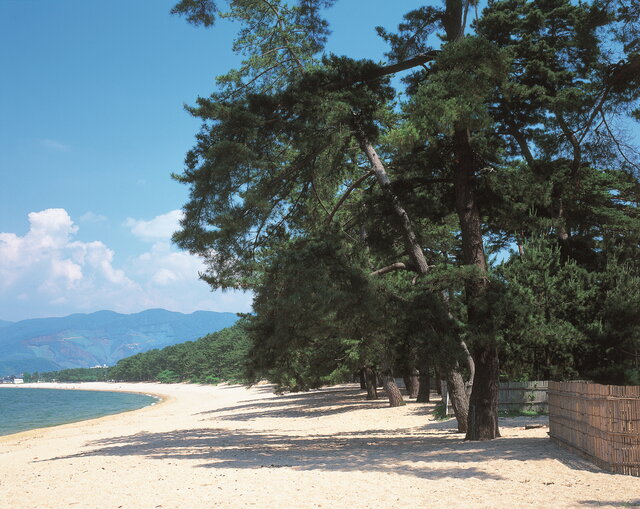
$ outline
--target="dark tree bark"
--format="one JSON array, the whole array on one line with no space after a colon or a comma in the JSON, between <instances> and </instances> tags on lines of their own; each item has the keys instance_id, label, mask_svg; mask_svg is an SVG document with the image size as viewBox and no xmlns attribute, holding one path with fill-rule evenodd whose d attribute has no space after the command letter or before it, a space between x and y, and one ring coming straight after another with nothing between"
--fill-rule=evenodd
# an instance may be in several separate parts
<instances>
[{"instance_id":1,"label":"dark tree bark","mask_svg":"<svg viewBox=\"0 0 640 509\"><path fill-rule=\"evenodd\" d=\"M410 399L410 393L412 389L412 386L413 382L410 376L411 375L406 374L402 377L404 384L405 390L408 398L409 397Z\"/></svg>"},{"instance_id":2,"label":"dark tree bark","mask_svg":"<svg viewBox=\"0 0 640 509\"><path fill-rule=\"evenodd\" d=\"M483 321L491 318L484 315L478 305L486 296L488 288L487 265L483 248L482 225L475 195L475 178L474 163L469 131L465 128L457 128L454 135L455 165L455 184L456 206L460 224L464 265L475 266L478 270L478 275L466 283L466 297L469 326L472 330L482 328ZM492 337L486 344L474 346L472 354L475 365L475 372L471 397L466 438L470 440L485 440L500 437L497 425L498 377L498 350Z\"/></svg>"},{"instance_id":3,"label":"dark tree bark","mask_svg":"<svg viewBox=\"0 0 640 509\"><path fill-rule=\"evenodd\" d=\"M383 192L391 204L399 230L403 237L405 247L415 271L419 274L426 274L429 269L423 250L418 241L408 216L399 199L393 192L390 180L382 163L375 149L362 131L358 133L360 146L370 162L371 168ZM460 368L452 365L446 372L451 381L451 391L457 402L454 408L460 429L464 429L467 416L464 412L468 405L461 400L468 397L463 378L459 371L455 375L453 371ZM474 201L474 208L476 216L471 219L477 219L477 227L480 228L479 217ZM484 253L482 249L482 236L480 232L480 252L484 262ZM465 229L462 228L464 246ZM486 273L486 262L483 267ZM465 169L467 161L463 161ZM467 228L467 237L469 231ZM471 153L469 145L469 153Z\"/></svg>"},{"instance_id":4,"label":"dark tree bark","mask_svg":"<svg viewBox=\"0 0 640 509\"><path fill-rule=\"evenodd\" d=\"M442 371L445 375L447 382L447 387L456 419L458 424L458 433L466 432L468 428L468 414L469 402L475 371L475 364L466 344L459 334L457 339L466 364L468 375L466 382L462 374L462 370L458 359L446 365ZM447 310L450 319L453 321L454 317L450 309L450 290L444 290L442 293L442 300Z\"/></svg>"},{"instance_id":5,"label":"dark tree bark","mask_svg":"<svg viewBox=\"0 0 640 509\"><path fill-rule=\"evenodd\" d=\"M425 403L430 402L430 377L428 371L425 373L421 372L419 376L419 388L418 393L416 397L416 402L421 403Z\"/></svg>"},{"instance_id":6,"label":"dark tree bark","mask_svg":"<svg viewBox=\"0 0 640 509\"><path fill-rule=\"evenodd\" d=\"M457 369L452 369L447 372L446 378L447 382L447 389L458 425L458 433L467 433L468 429L468 422L469 400L465 386L465 382L459 370Z\"/></svg>"},{"instance_id":7,"label":"dark tree bark","mask_svg":"<svg viewBox=\"0 0 640 509\"><path fill-rule=\"evenodd\" d=\"M413 368L410 372L403 377L408 397L411 398L416 398L418 394L419 390L420 381L419 380L419 373L417 369Z\"/></svg>"},{"instance_id":8,"label":"dark tree bark","mask_svg":"<svg viewBox=\"0 0 640 509\"><path fill-rule=\"evenodd\" d=\"M429 267L422 248L419 244L408 215L401 204L399 199L392 189L390 180L382 163L375 149L363 132L358 131L358 141L371 166L371 170L374 174L377 181L383 193L392 207L394 218L398 226L398 230L402 237L404 242L405 248L411 261L413 270L422 275L428 272Z\"/></svg>"},{"instance_id":9,"label":"dark tree bark","mask_svg":"<svg viewBox=\"0 0 640 509\"><path fill-rule=\"evenodd\" d=\"M390 406L394 407L406 405L402 396L401 392L394 379L390 371L385 371L382 375L383 386L389 400Z\"/></svg>"},{"instance_id":10,"label":"dark tree bark","mask_svg":"<svg viewBox=\"0 0 640 509\"><path fill-rule=\"evenodd\" d=\"M360 389L364 390L367 388L366 381L365 368L362 368L359 373L359 377Z\"/></svg>"},{"instance_id":11,"label":"dark tree bark","mask_svg":"<svg viewBox=\"0 0 640 509\"><path fill-rule=\"evenodd\" d=\"M411 371L411 379L412 383L411 387L411 391L409 391L409 398L417 398L420 391L420 372L414 367Z\"/></svg>"},{"instance_id":12,"label":"dark tree bark","mask_svg":"<svg viewBox=\"0 0 640 509\"><path fill-rule=\"evenodd\" d=\"M482 224L476 199L474 158L470 140L470 132L466 125L458 124L454 131L454 183L456 206L460 227L464 265L478 268L477 277L466 284L466 299L469 325L472 330L478 330L484 319L478 305L486 296L488 285L486 257L483 248ZM469 417L466 438L470 440L491 439L499 436L497 425L498 373L498 350L492 338L487 345L475 345L472 352L475 368L471 396ZM466 23L466 11L471 3L462 0L446 0L443 21L447 42L455 42L463 37Z\"/></svg>"},{"instance_id":13,"label":"dark tree bark","mask_svg":"<svg viewBox=\"0 0 640 509\"><path fill-rule=\"evenodd\" d=\"M466 439L471 440L489 440L500 436L498 425L498 409L499 367L497 348L495 344L477 345L474 351L476 367L476 374L469 404L469 424Z\"/></svg>"},{"instance_id":14,"label":"dark tree bark","mask_svg":"<svg viewBox=\"0 0 640 509\"><path fill-rule=\"evenodd\" d=\"M416 400L419 403L425 403L430 401L430 372L429 365L426 359L422 364L419 371L419 388Z\"/></svg>"},{"instance_id":15,"label":"dark tree bark","mask_svg":"<svg viewBox=\"0 0 640 509\"><path fill-rule=\"evenodd\" d=\"M375 371L371 367L367 366L368 367L363 368L367 393L367 400L374 400L378 399L377 388L377 383Z\"/></svg>"}]
</instances>

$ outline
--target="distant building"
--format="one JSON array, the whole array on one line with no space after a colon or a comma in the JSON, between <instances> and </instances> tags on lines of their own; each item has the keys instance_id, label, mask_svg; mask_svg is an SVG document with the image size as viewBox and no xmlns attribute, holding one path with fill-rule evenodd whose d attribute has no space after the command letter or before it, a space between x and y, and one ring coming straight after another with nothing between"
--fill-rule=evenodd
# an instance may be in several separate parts
<instances>
[{"instance_id":1,"label":"distant building","mask_svg":"<svg viewBox=\"0 0 640 509\"><path fill-rule=\"evenodd\" d=\"M14 379L13 383L16 384L20 384L24 383L24 382L23 378L14 378Z\"/></svg>"}]
</instances>

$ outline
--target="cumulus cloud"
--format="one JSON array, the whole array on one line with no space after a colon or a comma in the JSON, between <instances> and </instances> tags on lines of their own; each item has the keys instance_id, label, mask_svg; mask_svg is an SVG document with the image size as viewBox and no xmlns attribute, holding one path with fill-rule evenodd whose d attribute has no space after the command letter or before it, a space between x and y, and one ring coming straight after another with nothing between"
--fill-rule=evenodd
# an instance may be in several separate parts
<instances>
[{"instance_id":1,"label":"cumulus cloud","mask_svg":"<svg viewBox=\"0 0 640 509\"><path fill-rule=\"evenodd\" d=\"M174 210L165 214L159 215L150 220L140 220L131 218L127 218L125 224L135 236L145 241L166 240L170 239L172 235L179 227L179 222L183 216L182 210Z\"/></svg>"},{"instance_id":2,"label":"cumulus cloud","mask_svg":"<svg viewBox=\"0 0 640 509\"><path fill-rule=\"evenodd\" d=\"M135 258L132 264L132 272L141 278L156 286L164 286L173 282L180 281L191 282L198 273L204 271L204 265L201 259L184 252L178 252L172 249L168 242L158 242L153 244L150 250Z\"/></svg>"},{"instance_id":3,"label":"cumulus cloud","mask_svg":"<svg viewBox=\"0 0 640 509\"><path fill-rule=\"evenodd\" d=\"M198 272L205 270L202 260L185 252L179 251L166 240L177 226L180 211L173 211L148 221L130 219L126 223L132 232L145 240L158 239L144 252L124 262L121 267L114 266L115 252L99 240L88 242L77 240L78 227L64 209L49 209L28 214L30 229L23 237L12 233L0 233L0 307L3 319L14 320L40 316L54 316L105 309L128 313L154 307L161 307L175 311L191 312L199 309L221 311L245 312L250 310L251 294L211 292L206 284L198 279Z\"/></svg>"},{"instance_id":4,"label":"cumulus cloud","mask_svg":"<svg viewBox=\"0 0 640 509\"><path fill-rule=\"evenodd\" d=\"M21 296L20 302L34 309L54 310L58 304L72 303L73 312L106 304L105 296L116 294L128 295L141 293L140 287L120 270L112 267L113 252L100 241L86 243L75 240L78 228L64 209L48 209L38 212L33 212L28 215L30 230L22 237L12 233L0 233L0 301L5 309L12 309L15 296Z\"/></svg>"}]
</instances>

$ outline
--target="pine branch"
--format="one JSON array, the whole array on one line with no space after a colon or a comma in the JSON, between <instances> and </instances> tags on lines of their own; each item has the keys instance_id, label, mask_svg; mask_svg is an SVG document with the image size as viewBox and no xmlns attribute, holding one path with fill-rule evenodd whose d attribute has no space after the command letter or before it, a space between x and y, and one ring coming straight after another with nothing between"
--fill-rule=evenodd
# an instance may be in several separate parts
<instances>
[{"instance_id":1,"label":"pine branch","mask_svg":"<svg viewBox=\"0 0 640 509\"><path fill-rule=\"evenodd\" d=\"M427 62L433 61L439 52L437 49L429 52L419 54L409 59L397 63L379 67L368 71L364 73L356 79L342 80L331 83L326 88L331 91L358 84L365 84L389 75L393 74L416 67L421 66Z\"/></svg>"},{"instance_id":2,"label":"pine branch","mask_svg":"<svg viewBox=\"0 0 640 509\"><path fill-rule=\"evenodd\" d=\"M303 71L304 67L298 55L294 52L288 39L285 34L284 21L278 10L267 0L262 0L274 14L276 17L282 34L285 42L287 46L287 50L296 62L299 68Z\"/></svg>"},{"instance_id":3,"label":"pine branch","mask_svg":"<svg viewBox=\"0 0 640 509\"><path fill-rule=\"evenodd\" d=\"M348 188L329 214L326 220L326 224L331 223L335 214L350 195L352 191L359 187L367 178L373 175L373 171L370 170L353 183Z\"/></svg>"},{"instance_id":4,"label":"pine branch","mask_svg":"<svg viewBox=\"0 0 640 509\"><path fill-rule=\"evenodd\" d=\"M625 86L629 84L629 82L640 77L640 54L636 54L626 61L622 60L613 66L612 67L612 71L613 71L608 80L611 86L618 92L623 91Z\"/></svg>"},{"instance_id":5,"label":"pine branch","mask_svg":"<svg viewBox=\"0 0 640 509\"><path fill-rule=\"evenodd\" d=\"M576 175L581 165L582 157L580 143L573 132L569 128L561 113L556 110L555 115L561 129L566 138L573 147L573 160L571 166L571 174Z\"/></svg>"},{"instance_id":6,"label":"pine branch","mask_svg":"<svg viewBox=\"0 0 640 509\"><path fill-rule=\"evenodd\" d=\"M401 262L397 262L390 265L381 268L377 270L370 273L369 276L375 277L383 275L387 273L399 270L404 270L409 271L416 272L416 270L410 266L405 263Z\"/></svg>"},{"instance_id":7,"label":"pine branch","mask_svg":"<svg viewBox=\"0 0 640 509\"><path fill-rule=\"evenodd\" d=\"M513 137L520 148L522 155L526 160L529 167L533 167L535 160L528 145L528 143L523 133L515 128L509 128L509 134Z\"/></svg>"},{"instance_id":8,"label":"pine branch","mask_svg":"<svg viewBox=\"0 0 640 509\"><path fill-rule=\"evenodd\" d=\"M272 66L264 70L257 75L249 81L241 85L240 87L233 90L229 93L218 99L219 102L223 102L234 97L244 90L250 86L256 81L269 72L279 67L281 67L288 62L292 61L292 59L285 59L284 61L278 62Z\"/></svg>"}]
</instances>

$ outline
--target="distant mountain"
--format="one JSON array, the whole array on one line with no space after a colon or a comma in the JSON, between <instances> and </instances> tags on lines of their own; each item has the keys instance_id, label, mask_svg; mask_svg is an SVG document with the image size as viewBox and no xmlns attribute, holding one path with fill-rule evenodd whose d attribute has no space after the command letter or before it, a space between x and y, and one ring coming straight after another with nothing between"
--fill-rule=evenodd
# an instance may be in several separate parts
<instances>
[{"instance_id":1,"label":"distant mountain","mask_svg":"<svg viewBox=\"0 0 640 509\"><path fill-rule=\"evenodd\" d=\"M151 309L139 313L127 315L109 311L101 311L89 314L75 314L65 317L22 320L14 323L0 321L0 377L25 372L45 371L101 365L112 365L122 358L142 352L192 340L233 325L239 318L233 313L222 313L203 311L186 314L159 309Z\"/></svg>"}]
</instances>

